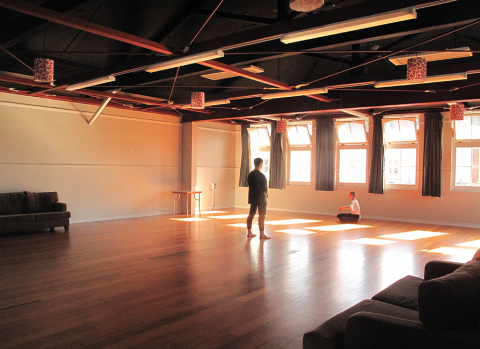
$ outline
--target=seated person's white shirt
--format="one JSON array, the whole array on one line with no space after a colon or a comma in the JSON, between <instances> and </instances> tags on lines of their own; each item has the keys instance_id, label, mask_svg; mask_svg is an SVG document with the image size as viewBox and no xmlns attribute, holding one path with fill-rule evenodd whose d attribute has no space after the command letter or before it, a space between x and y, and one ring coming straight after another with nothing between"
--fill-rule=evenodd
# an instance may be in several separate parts
<instances>
[{"instance_id":1,"label":"seated person's white shirt","mask_svg":"<svg viewBox=\"0 0 480 349\"><path fill-rule=\"evenodd\" d=\"M360 216L360 207L358 201L355 199L353 199L350 204L350 210L351 214L355 214Z\"/></svg>"}]
</instances>

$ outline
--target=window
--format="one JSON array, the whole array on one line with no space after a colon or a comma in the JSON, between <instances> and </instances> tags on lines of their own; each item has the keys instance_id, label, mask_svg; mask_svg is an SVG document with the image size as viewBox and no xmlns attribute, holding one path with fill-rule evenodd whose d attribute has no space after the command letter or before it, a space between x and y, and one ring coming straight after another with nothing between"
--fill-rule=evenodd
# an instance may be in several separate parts
<instances>
[{"instance_id":1,"label":"window","mask_svg":"<svg viewBox=\"0 0 480 349\"><path fill-rule=\"evenodd\" d=\"M385 187L394 188L417 188L417 154L418 150L417 123L418 118L397 118L393 119L391 118L382 120L383 124L385 148L385 170L384 175Z\"/></svg>"},{"instance_id":2,"label":"window","mask_svg":"<svg viewBox=\"0 0 480 349\"><path fill-rule=\"evenodd\" d=\"M480 188L479 168L480 158L480 114L473 114L463 116L465 120L458 120L454 121L454 129L455 133L453 151L454 166L455 170L454 183L454 187L464 190L467 189L479 190Z\"/></svg>"},{"instance_id":3,"label":"window","mask_svg":"<svg viewBox=\"0 0 480 349\"><path fill-rule=\"evenodd\" d=\"M258 157L263 159L263 166L261 172L264 173L267 179L269 178L270 146L270 126L264 126L260 127L251 127L248 129L250 138L250 164L252 170L254 167L253 160Z\"/></svg>"},{"instance_id":4,"label":"window","mask_svg":"<svg viewBox=\"0 0 480 349\"><path fill-rule=\"evenodd\" d=\"M300 183L310 183L311 167L312 128L310 124L302 124L300 125L291 125L287 126L287 134L289 147L288 162L289 172L288 170L289 178L289 184Z\"/></svg>"},{"instance_id":5,"label":"window","mask_svg":"<svg viewBox=\"0 0 480 349\"><path fill-rule=\"evenodd\" d=\"M354 121L346 121L336 122L337 140L337 176L338 183L345 184L366 184L367 179L366 175L367 153L367 122L360 120L356 120Z\"/></svg>"}]
</instances>

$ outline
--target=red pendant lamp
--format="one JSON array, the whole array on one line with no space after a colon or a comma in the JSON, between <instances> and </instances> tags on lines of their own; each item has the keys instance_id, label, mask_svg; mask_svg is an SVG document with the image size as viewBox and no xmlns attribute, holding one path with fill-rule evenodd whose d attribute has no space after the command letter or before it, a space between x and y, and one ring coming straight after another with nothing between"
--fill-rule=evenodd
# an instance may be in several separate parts
<instances>
[{"instance_id":1,"label":"red pendant lamp","mask_svg":"<svg viewBox=\"0 0 480 349\"><path fill-rule=\"evenodd\" d=\"M191 95L191 108L194 109L204 109L205 99L205 93L203 92L193 92Z\"/></svg>"},{"instance_id":2,"label":"red pendant lamp","mask_svg":"<svg viewBox=\"0 0 480 349\"><path fill-rule=\"evenodd\" d=\"M34 81L45 83L50 83L54 81L54 61L50 59L44 58L36 58L34 61Z\"/></svg>"},{"instance_id":3,"label":"red pendant lamp","mask_svg":"<svg viewBox=\"0 0 480 349\"><path fill-rule=\"evenodd\" d=\"M324 0L290 0L290 8L295 11L300 12L310 12L315 10L318 9L324 5Z\"/></svg>"},{"instance_id":4,"label":"red pendant lamp","mask_svg":"<svg viewBox=\"0 0 480 349\"><path fill-rule=\"evenodd\" d=\"M422 57L414 57L407 60L407 80L411 83L421 83L425 81L427 76L427 60Z\"/></svg>"},{"instance_id":5,"label":"red pendant lamp","mask_svg":"<svg viewBox=\"0 0 480 349\"><path fill-rule=\"evenodd\" d=\"M287 124L286 120L280 119L282 120L277 121L276 130L277 133L284 133L286 132L286 128Z\"/></svg>"},{"instance_id":6,"label":"red pendant lamp","mask_svg":"<svg viewBox=\"0 0 480 349\"><path fill-rule=\"evenodd\" d=\"M452 103L450 106L450 120L463 120L464 118L464 113L465 107L463 103Z\"/></svg>"}]
</instances>

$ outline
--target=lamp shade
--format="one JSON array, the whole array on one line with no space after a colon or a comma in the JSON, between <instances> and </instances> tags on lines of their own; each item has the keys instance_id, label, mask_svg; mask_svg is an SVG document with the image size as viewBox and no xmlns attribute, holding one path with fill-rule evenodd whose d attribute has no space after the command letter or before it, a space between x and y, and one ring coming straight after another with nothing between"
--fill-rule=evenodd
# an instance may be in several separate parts
<instances>
[{"instance_id":1,"label":"lamp shade","mask_svg":"<svg viewBox=\"0 0 480 349\"><path fill-rule=\"evenodd\" d=\"M318 9L324 5L324 0L290 0L290 8L295 11L300 12L310 12L315 10Z\"/></svg>"},{"instance_id":2,"label":"lamp shade","mask_svg":"<svg viewBox=\"0 0 480 349\"><path fill-rule=\"evenodd\" d=\"M36 58L34 61L34 81L48 83L50 83L54 81L54 61L50 59L42 58Z\"/></svg>"},{"instance_id":3,"label":"lamp shade","mask_svg":"<svg viewBox=\"0 0 480 349\"><path fill-rule=\"evenodd\" d=\"M286 128L287 124L286 120L279 120L278 122L277 120L276 131L278 133L284 133L286 132Z\"/></svg>"},{"instance_id":4,"label":"lamp shade","mask_svg":"<svg viewBox=\"0 0 480 349\"><path fill-rule=\"evenodd\" d=\"M422 57L415 57L407 59L407 81L411 83L421 83L425 81L427 77L427 60Z\"/></svg>"},{"instance_id":5,"label":"lamp shade","mask_svg":"<svg viewBox=\"0 0 480 349\"><path fill-rule=\"evenodd\" d=\"M455 103L450 105L450 120L463 120L464 118L464 113L465 107L463 103Z\"/></svg>"},{"instance_id":6,"label":"lamp shade","mask_svg":"<svg viewBox=\"0 0 480 349\"><path fill-rule=\"evenodd\" d=\"M205 93L201 92L193 92L191 95L191 108L194 109L204 109L205 101Z\"/></svg>"}]
</instances>

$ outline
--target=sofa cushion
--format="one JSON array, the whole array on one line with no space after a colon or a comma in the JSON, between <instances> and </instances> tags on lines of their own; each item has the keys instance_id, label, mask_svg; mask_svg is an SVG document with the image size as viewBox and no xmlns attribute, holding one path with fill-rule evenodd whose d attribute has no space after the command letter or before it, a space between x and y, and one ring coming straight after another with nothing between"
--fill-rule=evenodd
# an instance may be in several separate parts
<instances>
[{"instance_id":1,"label":"sofa cushion","mask_svg":"<svg viewBox=\"0 0 480 349\"><path fill-rule=\"evenodd\" d=\"M65 211L67 212L52 212L38 213L33 216L35 216L35 220L36 222L45 221L52 221L66 219L70 218L71 215L69 211Z\"/></svg>"},{"instance_id":2,"label":"sofa cushion","mask_svg":"<svg viewBox=\"0 0 480 349\"><path fill-rule=\"evenodd\" d=\"M385 289L381 291L372 297L372 299L399 306L407 308L414 310L417 310L418 288L423 279L409 275L408 275L403 278L397 281Z\"/></svg>"},{"instance_id":3,"label":"sofa cushion","mask_svg":"<svg viewBox=\"0 0 480 349\"><path fill-rule=\"evenodd\" d=\"M0 215L22 214L22 207L25 195L25 192L17 192L13 193L0 193Z\"/></svg>"},{"instance_id":4,"label":"sofa cushion","mask_svg":"<svg viewBox=\"0 0 480 349\"><path fill-rule=\"evenodd\" d=\"M418 307L420 319L425 326L430 329L439 329L443 330L452 329L463 329L470 330L477 326L480 320L480 261L470 261L448 275L422 282L419 286L418 291Z\"/></svg>"},{"instance_id":5,"label":"sofa cushion","mask_svg":"<svg viewBox=\"0 0 480 349\"><path fill-rule=\"evenodd\" d=\"M480 249L478 249L474 255L472 259L473 260L475 260L480 261Z\"/></svg>"},{"instance_id":6,"label":"sofa cushion","mask_svg":"<svg viewBox=\"0 0 480 349\"><path fill-rule=\"evenodd\" d=\"M19 223L34 222L35 218L33 214L17 214L13 215L1 215L0 218L0 225L6 225L10 224Z\"/></svg>"},{"instance_id":7,"label":"sofa cushion","mask_svg":"<svg viewBox=\"0 0 480 349\"><path fill-rule=\"evenodd\" d=\"M304 334L303 339L303 349L340 349L345 347L345 337L347 320L352 315L358 312L368 312L382 314L409 320L418 321L418 312L413 310L374 300L364 300L329 319L315 329Z\"/></svg>"},{"instance_id":8,"label":"sofa cushion","mask_svg":"<svg viewBox=\"0 0 480 349\"><path fill-rule=\"evenodd\" d=\"M25 199L23 207L23 213L33 213L48 212L52 211L52 204L58 201L58 192L44 192L36 193L25 191Z\"/></svg>"}]
</instances>

